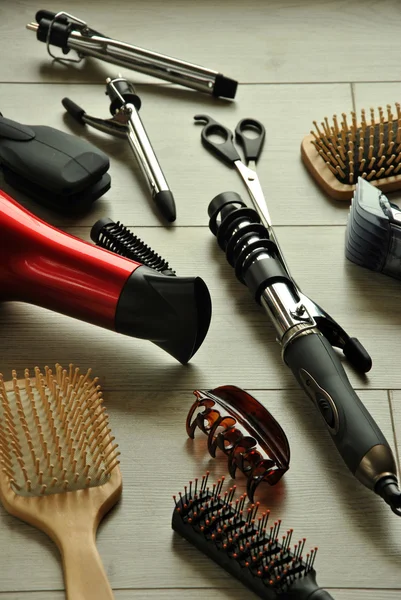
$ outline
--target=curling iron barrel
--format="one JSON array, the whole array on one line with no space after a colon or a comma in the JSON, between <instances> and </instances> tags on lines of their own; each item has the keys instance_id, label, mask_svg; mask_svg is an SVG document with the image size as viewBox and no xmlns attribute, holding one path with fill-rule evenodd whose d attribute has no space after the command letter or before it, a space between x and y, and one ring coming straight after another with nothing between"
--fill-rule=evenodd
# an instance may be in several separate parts
<instances>
[{"instance_id":1,"label":"curling iron barrel","mask_svg":"<svg viewBox=\"0 0 401 600\"><path fill-rule=\"evenodd\" d=\"M110 119L104 119L92 116L86 113L84 109L68 98L63 98L62 103L66 110L81 126L86 124L106 133L120 137L125 137L128 141L140 167L145 175L153 199L160 212L167 221L172 222L176 219L176 209L173 195L170 190L139 115L139 110L141 106L141 99L137 94L133 85L123 78L119 77L115 79L107 78L106 83L106 92L110 100L110 112L114 116Z\"/></svg>"},{"instance_id":2,"label":"curling iron barrel","mask_svg":"<svg viewBox=\"0 0 401 600\"><path fill-rule=\"evenodd\" d=\"M211 316L211 300L206 284L200 277L170 277L141 264L103 249L60 231L37 218L4 193L0 191L0 299L27 302L130 336L150 340L182 363L188 362L202 344L208 330Z\"/></svg>"},{"instance_id":3,"label":"curling iron barrel","mask_svg":"<svg viewBox=\"0 0 401 600\"><path fill-rule=\"evenodd\" d=\"M219 97L234 98L237 90L237 81L227 77L216 71L207 68L110 38L89 27L85 22L63 11L56 13L46 10L41 10L36 13L36 21L28 24L26 28L35 32L38 40L45 43L50 56L62 62L80 62L84 57L88 56L159 78L174 83ZM62 57L56 57L50 50L51 46L60 47L65 56L73 49L78 55L77 59Z\"/></svg>"},{"instance_id":4,"label":"curling iron barrel","mask_svg":"<svg viewBox=\"0 0 401 600\"><path fill-rule=\"evenodd\" d=\"M249 288L256 301L263 306L275 327L278 341L282 348L282 360L292 371L298 382L320 412L341 456L352 473L367 487L383 497L395 513L401 515L401 493L398 487L396 464L391 450L383 434L352 388L332 344L340 347L357 369L367 372L371 364L370 358L358 340L349 337L335 321L317 305L300 291L290 274L273 232L263 225L257 212L247 207L238 194L226 191L213 199L209 206L210 228L234 269L239 280Z\"/></svg>"}]
</instances>

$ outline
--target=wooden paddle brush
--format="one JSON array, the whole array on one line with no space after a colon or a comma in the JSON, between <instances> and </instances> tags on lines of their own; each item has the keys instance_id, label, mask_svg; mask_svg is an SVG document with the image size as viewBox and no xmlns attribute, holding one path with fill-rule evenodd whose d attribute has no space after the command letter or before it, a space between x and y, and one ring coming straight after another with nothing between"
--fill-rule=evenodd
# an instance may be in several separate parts
<instances>
[{"instance_id":1,"label":"wooden paddle brush","mask_svg":"<svg viewBox=\"0 0 401 600\"><path fill-rule=\"evenodd\" d=\"M363 108L359 125L355 112L351 112L350 122L347 121L347 115L343 112L341 122L335 114L331 125L326 116L320 126L314 121L315 130L304 138L301 145L301 154L304 164L320 186L332 197L338 200L351 200L359 176L385 192L401 189L401 111L400 104L396 103L396 115L392 113L391 106L387 105L385 112L382 107L378 107L378 118L376 118L374 108L370 108L370 120Z\"/></svg>"},{"instance_id":2,"label":"wooden paddle brush","mask_svg":"<svg viewBox=\"0 0 401 600\"><path fill-rule=\"evenodd\" d=\"M0 373L0 499L9 513L44 531L57 545L62 555L67 598L71 600L111 600L113 596L96 547L95 538L99 522L118 500L123 490L117 448L108 423L108 417L102 404L102 396L97 378L91 379L91 370L84 375L71 365L68 371L56 364L54 375L47 366L43 374L37 367L33 378L26 369L24 379L18 381L16 372L12 371L12 381L5 383Z\"/></svg>"}]
</instances>

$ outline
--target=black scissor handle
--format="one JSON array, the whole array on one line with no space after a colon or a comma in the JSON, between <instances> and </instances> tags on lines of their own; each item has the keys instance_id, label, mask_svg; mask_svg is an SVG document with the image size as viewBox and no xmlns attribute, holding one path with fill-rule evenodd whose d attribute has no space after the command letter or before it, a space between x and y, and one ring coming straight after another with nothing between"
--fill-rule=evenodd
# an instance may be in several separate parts
<instances>
[{"instance_id":1,"label":"black scissor handle","mask_svg":"<svg viewBox=\"0 0 401 600\"><path fill-rule=\"evenodd\" d=\"M208 149L225 162L231 165L236 161L241 159L233 143L233 133L229 129L217 122L208 115L195 115L194 118L197 121L204 121L206 124L201 133L202 144ZM223 140L221 143L212 141L209 136L214 135L212 134L219 135Z\"/></svg>"},{"instance_id":2,"label":"black scissor handle","mask_svg":"<svg viewBox=\"0 0 401 600\"><path fill-rule=\"evenodd\" d=\"M238 124L235 130L236 140L243 148L245 156L247 162L252 160L256 162L261 153L265 138L265 128L261 122L251 118L243 118ZM246 135L246 131L257 132L257 137L250 138Z\"/></svg>"}]
</instances>

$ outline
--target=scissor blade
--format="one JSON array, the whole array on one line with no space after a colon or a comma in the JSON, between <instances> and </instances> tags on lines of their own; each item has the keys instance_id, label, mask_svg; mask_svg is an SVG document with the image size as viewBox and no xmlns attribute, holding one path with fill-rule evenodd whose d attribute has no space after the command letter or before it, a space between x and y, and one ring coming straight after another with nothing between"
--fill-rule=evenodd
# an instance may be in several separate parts
<instances>
[{"instance_id":1,"label":"scissor blade","mask_svg":"<svg viewBox=\"0 0 401 600\"><path fill-rule=\"evenodd\" d=\"M247 188L256 210L269 227L272 227L272 223L263 192L256 172L248 167L240 161L235 161L234 164L242 178Z\"/></svg>"},{"instance_id":2,"label":"scissor blade","mask_svg":"<svg viewBox=\"0 0 401 600\"><path fill-rule=\"evenodd\" d=\"M276 244L280 259L289 276L292 278L290 271L280 247L279 243L274 231L264 195L256 172L248 167L240 161L235 161L234 164L241 176L247 188L255 209L259 215L263 224L264 224L268 231L271 240ZM294 284L296 286L295 281Z\"/></svg>"}]
</instances>

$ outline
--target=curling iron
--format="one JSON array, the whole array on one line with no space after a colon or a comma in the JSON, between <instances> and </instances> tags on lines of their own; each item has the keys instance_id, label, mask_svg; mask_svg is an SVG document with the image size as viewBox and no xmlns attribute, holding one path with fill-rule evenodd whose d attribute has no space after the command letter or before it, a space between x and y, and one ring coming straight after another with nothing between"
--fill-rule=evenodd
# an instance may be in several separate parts
<instances>
[{"instance_id":1,"label":"curling iron","mask_svg":"<svg viewBox=\"0 0 401 600\"><path fill-rule=\"evenodd\" d=\"M119 137L126 138L146 178L152 197L160 212L167 221L172 222L176 219L176 209L173 195L169 188L155 154L138 112L141 106L141 99L137 94L133 85L123 78L106 79L106 94L110 100L110 111L112 115L112 119L104 119L88 115L85 111L69 98L64 98L61 102L69 114L81 125L89 125L100 131Z\"/></svg>"},{"instance_id":2,"label":"curling iron","mask_svg":"<svg viewBox=\"0 0 401 600\"><path fill-rule=\"evenodd\" d=\"M188 362L202 344L208 330L211 316L211 303L208 288L200 277L173 277L162 274L149 267L69 235L44 222L22 207L4 192L0 192L0 299L27 302L130 336L150 340L182 363Z\"/></svg>"},{"instance_id":3,"label":"curling iron","mask_svg":"<svg viewBox=\"0 0 401 600\"><path fill-rule=\"evenodd\" d=\"M49 56L61 62L80 62L84 57L89 56L126 68L131 69L174 83L219 97L234 98L238 83L216 71L122 42L108 37L91 28L83 21L63 11L56 13L45 10L40 10L35 14L36 22L27 23L27 29L36 32L38 41L45 42ZM60 47L65 56L73 49L77 54L77 58L56 57L51 50L51 46Z\"/></svg>"},{"instance_id":4,"label":"curling iron","mask_svg":"<svg viewBox=\"0 0 401 600\"><path fill-rule=\"evenodd\" d=\"M239 195L233 192L225 192L215 197L209 205L210 229L225 252L229 263L234 267L238 279L248 287L255 299L264 309L274 325L282 352L282 360L292 371L298 382L320 412L339 452L350 471L367 487L382 497L395 513L401 516L401 492L398 486L396 463L389 445L383 434L351 386L333 346L340 348L356 369L366 373L371 367L371 359L358 340L350 337L324 310L300 291L289 271L271 225L264 226L257 211L246 206Z\"/></svg>"}]
</instances>

